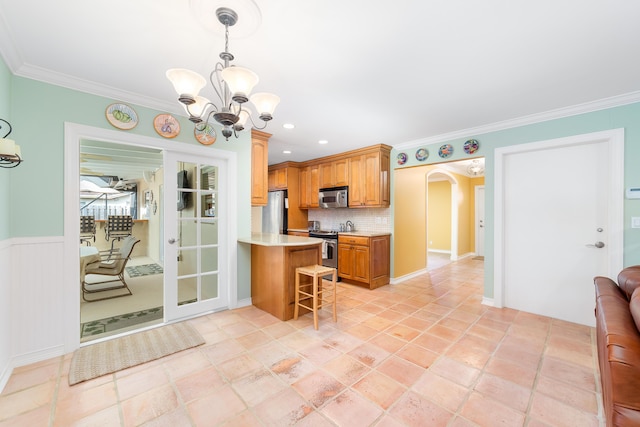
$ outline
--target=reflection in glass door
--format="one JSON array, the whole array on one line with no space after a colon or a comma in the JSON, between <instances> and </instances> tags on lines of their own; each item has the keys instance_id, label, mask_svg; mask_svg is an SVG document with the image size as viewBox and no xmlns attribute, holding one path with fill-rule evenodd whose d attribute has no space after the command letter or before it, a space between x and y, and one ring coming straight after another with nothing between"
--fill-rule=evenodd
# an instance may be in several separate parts
<instances>
[{"instance_id":1,"label":"reflection in glass door","mask_svg":"<svg viewBox=\"0 0 640 427\"><path fill-rule=\"evenodd\" d=\"M226 218L221 214L225 196L219 189L224 188L225 172L224 163L211 159L203 161L201 157L167 153L167 174L165 180L165 192L176 195L176 204L167 201L165 211L166 248L165 269L165 306L168 320L178 319L221 308L228 306L227 281L228 273L219 267L226 265L224 251L220 251L226 240ZM170 177L176 177L174 182Z\"/></svg>"}]
</instances>

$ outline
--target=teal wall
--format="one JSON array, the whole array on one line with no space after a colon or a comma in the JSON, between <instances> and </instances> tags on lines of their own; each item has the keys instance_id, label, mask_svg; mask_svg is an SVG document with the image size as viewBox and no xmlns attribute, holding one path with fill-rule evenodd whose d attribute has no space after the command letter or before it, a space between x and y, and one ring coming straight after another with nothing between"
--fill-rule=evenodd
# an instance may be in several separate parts
<instances>
[{"instance_id":1,"label":"teal wall","mask_svg":"<svg viewBox=\"0 0 640 427\"><path fill-rule=\"evenodd\" d=\"M7 239L10 235L10 184L12 174L15 173L15 169L0 169L0 241ZM0 118L12 123L10 111L11 94L12 96L11 85L12 75L0 57ZM3 127L0 131L0 137L4 136L5 132L7 128L5 123L0 122ZM14 139L15 135L12 133L9 138Z\"/></svg>"},{"instance_id":2,"label":"teal wall","mask_svg":"<svg viewBox=\"0 0 640 427\"><path fill-rule=\"evenodd\" d=\"M13 76L11 85L12 93L11 111L13 131L12 136L20 145L25 162L12 171L9 210L10 225L7 237L27 237L62 236L64 219L64 172L63 168L64 144L64 122L70 122L89 126L114 129L106 120L105 110L108 105L117 101L24 78ZM251 225L250 210L250 132L241 132L239 139L232 138L227 142L220 136L212 147L238 152L238 186L237 191L238 235L249 234ZM138 112L139 124L132 130L122 131L161 139L153 128L153 117L162 112L128 103ZM238 256L238 299L250 298L250 258L241 252ZM177 147L181 144L198 144L193 135L193 124L179 116L182 132L172 141ZM0 232L8 232L0 221Z\"/></svg>"},{"instance_id":3,"label":"teal wall","mask_svg":"<svg viewBox=\"0 0 640 427\"><path fill-rule=\"evenodd\" d=\"M484 134L470 135L468 137L424 145L430 152L428 160L420 163L415 158L415 151L420 147L404 150L393 149L392 154L392 168L398 168L437 163L443 160L438 155L438 149L442 144L449 143L454 146L454 154L446 161L466 159L472 157L484 156L486 164L485 175L485 287L484 296L493 298L494 205L495 183L494 179L495 149L502 147L620 128L625 128L625 142L624 187L640 186L640 103L627 105L578 115ZM640 216L640 200L624 200L624 266L640 264L640 229L630 229L631 216ZM463 149L464 142L472 137L480 142L480 149L472 156L466 154ZM397 165L397 155L401 152L407 153L409 160L402 166ZM541 165L541 173L545 166Z\"/></svg>"}]
</instances>

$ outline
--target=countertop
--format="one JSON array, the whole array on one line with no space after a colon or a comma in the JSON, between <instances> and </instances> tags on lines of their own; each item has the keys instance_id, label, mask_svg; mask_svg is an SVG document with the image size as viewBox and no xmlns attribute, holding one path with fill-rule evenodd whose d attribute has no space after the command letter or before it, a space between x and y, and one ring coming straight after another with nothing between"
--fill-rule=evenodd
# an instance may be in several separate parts
<instances>
[{"instance_id":1,"label":"countertop","mask_svg":"<svg viewBox=\"0 0 640 427\"><path fill-rule=\"evenodd\" d=\"M250 237L243 237L238 239L238 242L264 246L304 246L306 245L321 244L323 239L298 236L285 235L266 233L252 233Z\"/></svg>"},{"instance_id":2,"label":"countertop","mask_svg":"<svg viewBox=\"0 0 640 427\"><path fill-rule=\"evenodd\" d=\"M344 231L346 232L340 232L337 234L344 236L354 236L373 237L391 235L391 233L389 232L374 232L356 231L348 232Z\"/></svg>"},{"instance_id":3,"label":"countertop","mask_svg":"<svg viewBox=\"0 0 640 427\"><path fill-rule=\"evenodd\" d=\"M349 232L345 231L343 232L338 232L339 235L363 236L364 237L374 237L387 235L391 235L391 232L375 232L359 231L355 231ZM288 231L299 232L309 232L309 230L307 229L288 229Z\"/></svg>"}]
</instances>

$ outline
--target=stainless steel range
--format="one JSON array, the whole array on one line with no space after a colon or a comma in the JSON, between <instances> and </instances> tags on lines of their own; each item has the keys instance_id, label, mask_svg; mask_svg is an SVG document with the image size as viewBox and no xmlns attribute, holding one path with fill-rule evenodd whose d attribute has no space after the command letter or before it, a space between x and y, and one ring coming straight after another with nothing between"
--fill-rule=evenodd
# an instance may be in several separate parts
<instances>
[{"instance_id":1,"label":"stainless steel range","mask_svg":"<svg viewBox=\"0 0 640 427\"><path fill-rule=\"evenodd\" d=\"M338 268L338 233L335 231L326 231L319 230L315 231L309 231L309 237L321 238L323 240L322 247L322 265L329 267Z\"/></svg>"}]
</instances>

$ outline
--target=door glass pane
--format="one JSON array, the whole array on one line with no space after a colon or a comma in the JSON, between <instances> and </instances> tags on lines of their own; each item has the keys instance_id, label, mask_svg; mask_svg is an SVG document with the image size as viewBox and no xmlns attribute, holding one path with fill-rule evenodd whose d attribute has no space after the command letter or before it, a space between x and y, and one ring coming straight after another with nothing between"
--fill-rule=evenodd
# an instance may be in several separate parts
<instances>
[{"instance_id":1,"label":"door glass pane","mask_svg":"<svg viewBox=\"0 0 640 427\"><path fill-rule=\"evenodd\" d=\"M201 244L204 245L218 244L218 221L214 220L212 221L208 221L203 221L201 225L201 231L200 229L201 237Z\"/></svg>"},{"instance_id":2,"label":"door glass pane","mask_svg":"<svg viewBox=\"0 0 640 427\"><path fill-rule=\"evenodd\" d=\"M203 192L201 195L201 217L205 218L211 218L216 216L216 205L215 207L216 199L216 193Z\"/></svg>"},{"instance_id":3,"label":"door glass pane","mask_svg":"<svg viewBox=\"0 0 640 427\"><path fill-rule=\"evenodd\" d=\"M187 278L178 279L178 305L189 304L197 301L197 277L191 277Z\"/></svg>"},{"instance_id":4,"label":"door glass pane","mask_svg":"<svg viewBox=\"0 0 640 427\"><path fill-rule=\"evenodd\" d=\"M218 297L218 274L209 274L201 276L202 292L202 299L209 299Z\"/></svg>"},{"instance_id":5,"label":"door glass pane","mask_svg":"<svg viewBox=\"0 0 640 427\"><path fill-rule=\"evenodd\" d=\"M201 273L216 271L218 270L218 247L211 247L209 248L203 248L201 251Z\"/></svg>"},{"instance_id":6,"label":"door glass pane","mask_svg":"<svg viewBox=\"0 0 640 427\"><path fill-rule=\"evenodd\" d=\"M217 190L217 174L218 176L217 170L218 168L214 166L202 165L201 170L201 174L202 178L200 188L203 190L213 190L213 191Z\"/></svg>"},{"instance_id":7,"label":"door glass pane","mask_svg":"<svg viewBox=\"0 0 640 427\"><path fill-rule=\"evenodd\" d=\"M198 249L180 249L178 256L178 276L194 275L194 274L198 273L197 264L197 259Z\"/></svg>"},{"instance_id":8,"label":"door glass pane","mask_svg":"<svg viewBox=\"0 0 640 427\"><path fill-rule=\"evenodd\" d=\"M191 247L197 245L197 223L193 220L182 220L178 222L179 228L178 232L179 236L179 247Z\"/></svg>"}]
</instances>

